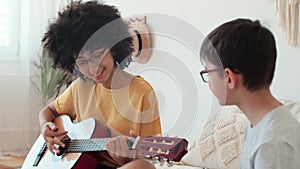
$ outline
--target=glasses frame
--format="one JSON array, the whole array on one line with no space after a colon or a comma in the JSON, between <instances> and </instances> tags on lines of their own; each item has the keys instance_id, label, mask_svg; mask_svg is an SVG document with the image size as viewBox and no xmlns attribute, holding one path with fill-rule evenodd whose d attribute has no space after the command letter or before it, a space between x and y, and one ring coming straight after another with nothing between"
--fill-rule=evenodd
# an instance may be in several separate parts
<instances>
[{"instance_id":1,"label":"glasses frame","mask_svg":"<svg viewBox=\"0 0 300 169\"><path fill-rule=\"evenodd\" d=\"M108 49L106 49L102 51L101 54L98 54L90 56L90 58L88 59L81 59L83 60L82 62L84 63L78 64L78 62L76 58L75 60L75 64L78 69L82 68L86 68L89 67L89 63L95 64L99 64L106 55L108 53Z\"/></svg>"},{"instance_id":2,"label":"glasses frame","mask_svg":"<svg viewBox=\"0 0 300 169\"><path fill-rule=\"evenodd\" d=\"M206 80L205 81L204 74L208 74L212 72L219 71L221 71L221 69L217 68L216 69L212 69L208 70L205 69L205 70L200 71L200 75L203 81L203 82L207 83L210 81Z\"/></svg>"}]
</instances>

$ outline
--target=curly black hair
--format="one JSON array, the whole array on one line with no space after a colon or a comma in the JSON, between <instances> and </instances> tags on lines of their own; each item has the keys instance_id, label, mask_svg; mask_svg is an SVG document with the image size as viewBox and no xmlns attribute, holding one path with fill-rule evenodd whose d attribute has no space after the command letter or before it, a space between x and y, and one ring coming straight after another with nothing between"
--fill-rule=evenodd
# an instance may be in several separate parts
<instances>
[{"instance_id":1,"label":"curly black hair","mask_svg":"<svg viewBox=\"0 0 300 169\"><path fill-rule=\"evenodd\" d=\"M115 63L122 69L128 66L132 60L130 56L133 50L133 46L132 39L129 33L129 26L121 17L117 7L106 5L98 1L91 1L87 2L75 1L66 7L66 9L58 13L58 17L55 22L50 24L48 31L44 35L42 40L43 46L49 56L53 61L53 67L62 69L71 73L73 73L76 58L84 47L93 50L101 48L109 48L113 56ZM104 31L99 31L100 29L105 28ZM102 35L102 37L94 36L95 35Z\"/></svg>"}]
</instances>

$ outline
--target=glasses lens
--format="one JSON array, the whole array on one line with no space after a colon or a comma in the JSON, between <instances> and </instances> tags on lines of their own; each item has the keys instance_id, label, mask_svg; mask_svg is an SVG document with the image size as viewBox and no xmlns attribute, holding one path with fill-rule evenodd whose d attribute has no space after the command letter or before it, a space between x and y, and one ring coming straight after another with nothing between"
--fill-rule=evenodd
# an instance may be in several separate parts
<instances>
[{"instance_id":1,"label":"glasses lens","mask_svg":"<svg viewBox=\"0 0 300 169\"><path fill-rule=\"evenodd\" d=\"M203 78L205 82L209 82L209 73L205 72L207 73L203 73Z\"/></svg>"},{"instance_id":2,"label":"glasses lens","mask_svg":"<svg viewBox=\"0 0 300 169\"><path fill-rule=\"evenodd\" d=\"M95 64L99 64L102 59L103 56L101 55L96 55L98 56L94 56L90 58L90 62Z\"/></svg>"},{"instance_id":3,"label":"glasses lens","mask_svg":"<svg viewBox=\"0 0 300 169\"><path fill-rule=\"evenodd\" d=\"M201 77L204 82L208 82L209 78L207 77L208 75L208 73L204 70L200 72Z\"/></svg>"}]
</instances>

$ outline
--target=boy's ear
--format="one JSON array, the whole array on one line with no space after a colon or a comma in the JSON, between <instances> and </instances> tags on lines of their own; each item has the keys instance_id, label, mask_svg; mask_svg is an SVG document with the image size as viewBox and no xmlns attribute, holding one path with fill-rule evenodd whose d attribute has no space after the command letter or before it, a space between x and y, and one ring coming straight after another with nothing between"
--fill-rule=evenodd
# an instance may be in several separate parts
<instances>
[{"instance_id":1,"label":"boy's ear","mask_svg":"<svg viewBox=\"0 0 300 169\"><path fill-rule=\"evenodd\" d=\"M238 81L238 74L234 73L230 68L225 68L224 70L226 81L226 83L229 89L235 89L237 87Z\"/></svg>"}]
</instances>

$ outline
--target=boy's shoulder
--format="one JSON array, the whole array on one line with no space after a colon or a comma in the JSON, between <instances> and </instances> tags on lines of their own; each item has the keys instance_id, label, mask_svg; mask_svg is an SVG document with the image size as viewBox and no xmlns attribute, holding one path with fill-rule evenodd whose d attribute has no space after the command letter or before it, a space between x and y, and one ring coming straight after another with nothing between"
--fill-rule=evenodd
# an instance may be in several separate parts
<instances>
[{"instance_id":1,"label":"boy's shoulder","mask_svg":"<svg viewBox=\"0 0 300 169\"><path fill-rule=\"evenodd\" d=\"M285 105L283 105L274 109L269 113L264 118L262 122L259 127L259 128L263 133L260 139L263 140L300 140L300 136L299 134L300 128L300 124L290 111Z\"/></svg>"}]
</instances>

